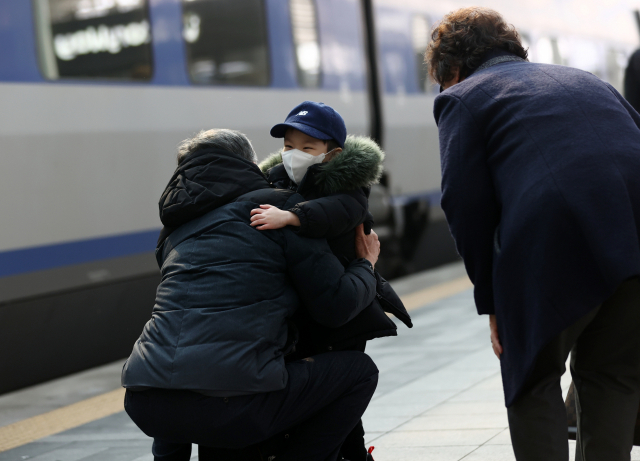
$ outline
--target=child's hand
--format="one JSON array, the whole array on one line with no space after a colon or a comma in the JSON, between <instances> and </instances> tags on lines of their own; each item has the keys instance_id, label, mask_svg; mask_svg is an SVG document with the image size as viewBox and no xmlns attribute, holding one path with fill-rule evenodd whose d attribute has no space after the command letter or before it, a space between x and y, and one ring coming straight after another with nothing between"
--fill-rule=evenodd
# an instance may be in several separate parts
<instances>
[{"instance_id":1,"label":"child's hand","mask_svg":"<svg viewBox=\"0 0 640 461\"><path fill-rule=\"evenodd\" d=\"M258 208L251 210L251 226L253 226L260 230L278 229L289 225L300 226L299 218L292 212L281 210L273 205L260 205L260 208Z\"/></svg>"}]
</instances>

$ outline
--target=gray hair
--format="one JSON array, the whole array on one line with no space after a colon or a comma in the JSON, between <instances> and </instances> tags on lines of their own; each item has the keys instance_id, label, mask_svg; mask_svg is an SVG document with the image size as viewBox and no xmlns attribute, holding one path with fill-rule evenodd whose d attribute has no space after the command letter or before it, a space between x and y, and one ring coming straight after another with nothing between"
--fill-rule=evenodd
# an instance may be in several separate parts
<instances>
[{"instance_id":1,"label":"gray hair","mask_svg":"<svg viewBox=\"0 0 640 461\"><path fill-rule=\"evenodd\" d=\"M238 131L229 129L211 129L201 131L191 138L186 139L179 144L177 159L179 165L189 158L191 154L199 150L207 148L216 148L223 149L239 157L252 162L257 163L257 156L253 148L249 139L242 133Z\"/></svg>"}]
</instances>

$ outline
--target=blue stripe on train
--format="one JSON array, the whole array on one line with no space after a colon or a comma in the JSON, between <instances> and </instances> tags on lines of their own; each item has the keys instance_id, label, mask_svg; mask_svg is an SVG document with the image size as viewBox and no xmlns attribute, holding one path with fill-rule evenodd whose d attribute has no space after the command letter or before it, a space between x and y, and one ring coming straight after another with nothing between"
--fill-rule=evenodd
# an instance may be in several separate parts
<instances>
[{"instance_id":1,"label":"blue stripe on train","mask_svg":"<svg viewBox=\"0 0 640 461\"><path fill-rule=\"evenodd\" d=\"M0 277L8 276L99 260L132 255L154 251L159 234L159 229L150 230L120 235L21 249L0 252Z\"/></svg>"},{"instance_id":2,"label":"blue stripe on train","mask_svg":"<svg viewBox=\"0 0 640 461\"><path fill-rule=\"evenodd\" d=\"M155 251L160 229L154 229L134 233L41 246L0 252L0 277L8 276L82 263ZM433 206L439 206L442 193L438 190L390 197L393 206L403 206L417 200L426 200Z\"/></svg>"}]
</instances>

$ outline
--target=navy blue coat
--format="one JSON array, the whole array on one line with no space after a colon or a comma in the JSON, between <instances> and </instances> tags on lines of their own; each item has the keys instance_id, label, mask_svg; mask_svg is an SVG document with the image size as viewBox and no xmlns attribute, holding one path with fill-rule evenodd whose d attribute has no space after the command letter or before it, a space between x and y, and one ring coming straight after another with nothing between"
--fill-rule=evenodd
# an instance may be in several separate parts
<instances>
[{"instance_id":1,"label":"navy blue coat","mask_svg":"<svg viewBox=\"0 0 640 461\"><path fill-rule=\"evenodd\" d=\"M128 388L149 388L188 389L221 396L268 392L283 389L288 381L283 357L288 347L288 319L300 308L305 309L310 317L324 326L336 327L347 323L371 303L376 293L376 281L370 263L356 259L345 269L331 251L326 240L301 237L288 229L259 231L250 226L250 211L263 202L286 208L302 201L302 197L290 191L272 189L257 165L218 149L198 155L179 166L160 200L161 217L165 227L156 254L162 273L152 314L123 369L122 384Z\"/></svg>"},{"instance_id":2,"label":"navy blue coat","mask_svg":"<svg viewBox=\"0 0 640 461\"><path fill-rule=\"evenodd\" d=\"M504 348L501 361L506 403L509 407L517 398L541 348L566 328L607 299L622 281L640 273L640 117L613 87L589 73L572 68L524 62L507 62L479 71L440 94L435 100L434 113L439 131L442 168L442 204L459 252L475 287L474 294L479 314L496 314L500 338Z\"/></svg>"}]
</instances>

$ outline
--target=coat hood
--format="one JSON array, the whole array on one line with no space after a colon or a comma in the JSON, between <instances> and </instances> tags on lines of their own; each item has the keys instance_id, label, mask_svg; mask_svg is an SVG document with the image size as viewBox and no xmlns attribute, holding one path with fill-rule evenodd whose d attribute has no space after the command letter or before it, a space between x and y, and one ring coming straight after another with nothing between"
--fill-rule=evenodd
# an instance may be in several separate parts
<instances>
[{"instance_id":1,"label":"coat hood","mask_svg":"<svg viewBox=\"0 0 640 461\"><path fill-rule=\"evenodd\" d=\"M344 150L329 162L322 164L320 170L316 176L316 186L324 193L335 193L346 190L350 190L370 186L379 182L383 169L382 163L385 157L384 153L375 141L367 137L349 135L346 140ZM265 173L272 168L282 163L281 151L269 155L258 167Z\"/></svg>"},{"instance_id":2,"label":"coat hood","mask_svg":"<svg viewBox=\"0 0 640 461\"><path fill-rule=\"evenodd\" d=\"M178 166L165 189L159 201L160 218L163 224L168 227L177 227L195 218L232 201L241 195L259 189L270 188L269 184L257 165L221 149L209 149L195 154L191 159Z\"/></svg>"}]
</instances>

